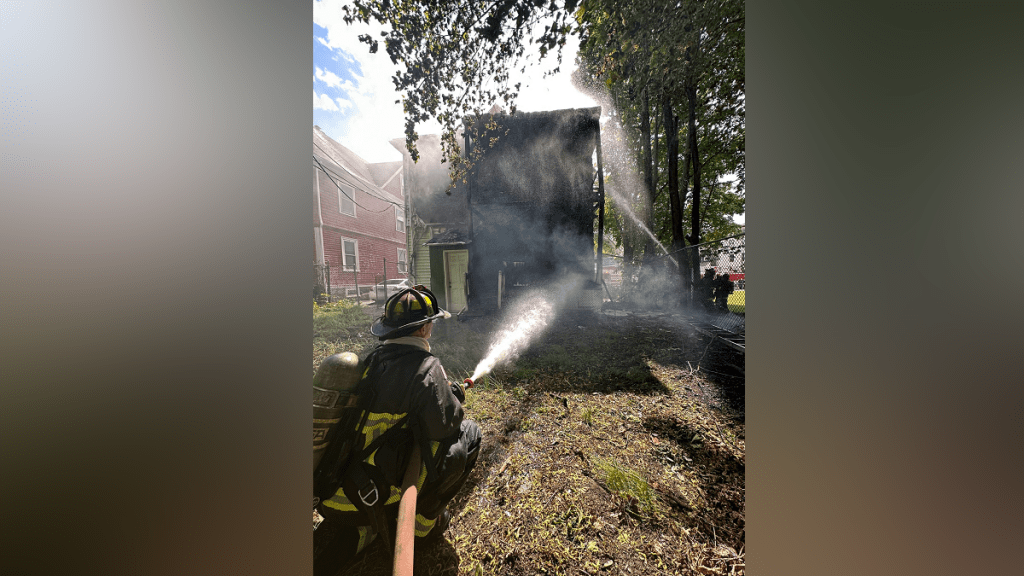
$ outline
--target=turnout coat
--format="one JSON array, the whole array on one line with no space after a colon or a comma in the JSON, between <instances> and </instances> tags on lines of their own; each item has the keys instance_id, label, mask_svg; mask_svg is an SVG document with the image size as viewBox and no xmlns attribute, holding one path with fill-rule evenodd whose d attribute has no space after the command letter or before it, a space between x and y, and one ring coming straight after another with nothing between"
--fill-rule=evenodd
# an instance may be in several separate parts
<instances>
[{"instance_id":1,"label":"turnout coat","mask_svg":"<svg viewBox=\"0 0 1024 576\"><path fill-rule=\"evenodd\" d=\"M353 449L358 455L348 469L361 465L377 494L371 494L365 483L344 482L332 496L321 503L326 515L349 525L369 527L371 520L355 500L359 497L364 504L371 500L383 501L385 508L396 508L401 496L400 485L414 442L419 444L423 462L417 483L419 495L417 503L416 536L425 536L433 527L437 516L454 494L446 494L449 488L465 474L469 447L459 439L465 436L463 422L464 410L456 391L457 384L450 384L439 360L420 346L389 341L370 353L363 377L370 378L376 390L362 429L362 440ZM360 549L369 530L363 529L360 533ZM379 446L366 453L375 441Z\"/></svg>"}]
</instances>

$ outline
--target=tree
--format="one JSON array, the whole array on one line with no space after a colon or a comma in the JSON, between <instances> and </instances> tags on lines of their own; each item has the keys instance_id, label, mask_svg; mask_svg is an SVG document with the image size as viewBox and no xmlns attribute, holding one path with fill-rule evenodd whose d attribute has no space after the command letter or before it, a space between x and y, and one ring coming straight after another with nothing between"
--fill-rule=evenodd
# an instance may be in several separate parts
<instances>
[{"instance_id":1,"label":"tree","mask_svg":"<svg viewBox=\"0 0 1024 576\"><path fill-rule=\"evenodd\" d=\"M730 210L741 205L733 191L725 192L717 181L730 174L739 174L738 194L742 195L743 177L743 4L734 0L666 3L649 0L585 0L577 14L581 32L580 67L575 77L578 87L595 95L604 91L621 116L621 125L633 128L639 140L634 152L653 199L653 228L660 241L678 251L686 244L700 243L706 223L728 228L731 223L721 214L707 215L706 210ZM649 102L660 103L663 134L655 127L652 132L647 114ZM705 182L712 183L714 189L729 196L730 202L703 202ZM665 143L664 158L657 152L659 139ZM654 141L653 165L648 149ZM689 235L684 234L684 223L688 223ZM667 175L660 183L656 174Z\"/></svg>"},{"instance_id":2,"label":"tree","mask_svg":"<svg viewBox=\"0 0 1024 576\"><path fill-rule=\"evenodd\" d=\"M459 156L458 130L465 116L481 113L499 102L512 111L521 84L509 85L510 70L524 70L528 62L527 45L538 45L539 61L554 52L557 62L551 73L557 72L566 38L573 30L571 17L579 0L356 0L344 9L346 23L375 21L389 27L378 39L363 34L359 38L374 54L382 43L392 62L401 66L393 80L406 116L406 144L414 161L418 160L416 125L434 117L442 124L442 161L449 162L454 175L464 174L466 159Z\"/></svg>"},{"instance_id":3,"label":"tree","mask_svg":"<svg viewBox=\"0 0 1024 576\"><path fill-rule=\"evenodd\" d=\"M555 53L554 73L561 64L563 46L570 33L580 37L579 68L574 75L577 86L595 96L612 118L603 131L629 151L630 159L609 159L605 164L608 188L618 192L618 204L607 212L610 236L624 248L627 263L644 259L656 251L648 232L675 250L701 242L703 237L724 236L734 228L726 215L742 209L745 184L744 151L744 4L742 0L500 0L357 0L345 10L347 22L374 20L391 27L381 38L359 37L374 52L381 42L400 70L393 78L406 114L406 144L415 160L416 124L434 117L444 126L442 160L449 162L457 184L473 161L472 153L461 158L457 133L467 116L482 116L482 110L500 102L513 113L520 84L509 85L509 71L531 65L527 46L538 46L538 62ZM684 279L697 263L682 267ZM634 218L647 233L631 225Z\"/></svg>"}]
</instances>

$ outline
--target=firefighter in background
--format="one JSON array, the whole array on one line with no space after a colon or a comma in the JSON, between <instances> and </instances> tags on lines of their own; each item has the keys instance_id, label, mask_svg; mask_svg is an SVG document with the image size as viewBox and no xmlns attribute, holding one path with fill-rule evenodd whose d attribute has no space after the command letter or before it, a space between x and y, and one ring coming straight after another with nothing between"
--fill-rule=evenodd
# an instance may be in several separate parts
<instances>
[{"instance_id":1,"label":"firefighter in background","mask_svg":"<svg viewBox=\"0 0 1024 576\"><path fill-rule=\"evenodd\" d=\"M721 274L716 278L714 290L715 302L715 307L722 312L729 312L728 305L728 297L734 290L734 284L729 278L729 274Z\"/></svg>"},{"instance_id":2,"label":"firefighter in background","mask_svg":"<svg viewBox=\"0 0 1024 576\"><path fill-rule=\"evenodd\" d=\"M376 391L361 429L365 440L356 444L362 450L351 459L341 485L333 496L319 505L327 522L315 532L314 574L333 575L378 536L389 539L394 530L402 480L413 446L419 444L423 462L418 482L416 537L437 540L447 528L451 517L446 507L465 483L476 461L481 440L479 426L464 417L465 392L460 384L449 382L440 361L430 353L430 339L434 320L451 317L449 313L441 309L431 291L420 285L396 294L386 301L384 313L371 324L371 333L384 342L367 356L364 378L369 378Z\"/></svg>"},{"instance_id":3,"label":"firefighter in background","mask_svg":"<svg viewBox=\"0 0 1024 576\"><path fill-rule=\"evenodd\" d=\"M707 268L703 277L700 278L697 283L697 293L699 302L701 307L707 310L713 310L713 304L712 300L714 296L715 284L715 268Z\"/></svg>"}]
</instances>

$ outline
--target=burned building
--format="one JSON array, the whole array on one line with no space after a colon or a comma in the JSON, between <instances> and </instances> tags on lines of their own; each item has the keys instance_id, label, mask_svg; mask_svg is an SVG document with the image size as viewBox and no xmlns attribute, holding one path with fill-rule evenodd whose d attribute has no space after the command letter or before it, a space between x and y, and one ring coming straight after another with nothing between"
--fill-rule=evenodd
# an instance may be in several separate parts
<instances>
[{"instance_id":1,"label":"burned building","mask_svg":"<svg viewBox=\"0 0 1024 576\"><path fill-rule=\"evenodd\" d=\"M404 186L409 202L410 275L415 282L427 285L451 312L487 313L496 309L520 291L571 275L596 278L595 233L600 241L599 211L602 195L596 187L601 158L594 162L594 152L599 149L599 107L506 115L497 111L467 120L460 134L463 156L469 156L475 164L464 182L451 183L447 164L441 163L440 138L427 134L417 142L421 158L413 163L402 139L390 143L404 155Z\"/></svg>"},{"instance_id":2,"label":"burned building","mask_svg":"<svg viewBox=\"0 0 1024 576\"><path fill-rule=\"evenodd\" d=\"M464 234L450 233L451 238L437 238L431 243L461 241L467 251L466 290L469 311L485 313L500 308L502 303L527 288L563 282L570 278L590 279L590 292L595 288L597 264L595 247L600 225L603 187L598 185L600 158L594 161L600 138L600 107L528 113L486 115L467 120L464 132L466 153L476 161L466 180L455 191L463 195L469 212Z\"/></svg>"}]
</instances>

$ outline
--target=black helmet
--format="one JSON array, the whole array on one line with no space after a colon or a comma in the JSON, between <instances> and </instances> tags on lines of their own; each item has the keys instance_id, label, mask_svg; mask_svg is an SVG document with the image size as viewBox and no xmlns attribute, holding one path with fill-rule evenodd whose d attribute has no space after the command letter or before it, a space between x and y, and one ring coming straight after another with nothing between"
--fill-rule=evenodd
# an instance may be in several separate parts
<instances>
[{"instance_id":1,"label":"black helmet","mask_svg":"<svg viewBox=\"0 0 1024 576\"><path fill-rule=\"evenodd\" d=\"M418 285L411 288L405 289L392 296L386 301L383 314L372 323L370 330L372 334L383 340L407 335L413 332L419 327L436 319L450 317L450 313L440 308L433 293L423 285Z\"/></svg>"}]
</instances>

